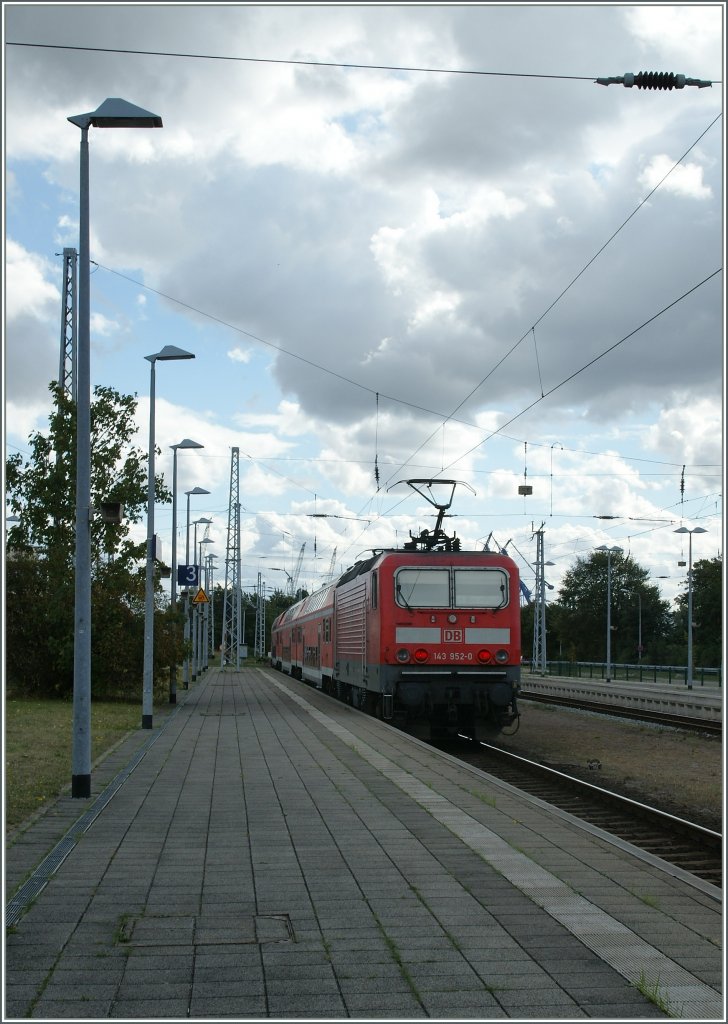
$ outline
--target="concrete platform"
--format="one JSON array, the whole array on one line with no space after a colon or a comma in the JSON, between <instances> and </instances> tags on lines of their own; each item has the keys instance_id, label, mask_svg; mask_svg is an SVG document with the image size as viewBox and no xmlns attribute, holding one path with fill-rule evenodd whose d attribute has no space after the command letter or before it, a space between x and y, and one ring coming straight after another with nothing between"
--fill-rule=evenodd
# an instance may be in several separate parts
<instances>
[{"instance_id":1,"label":"concrete platform","mask_svg":"<svg viewBox=\"0 0 728 1024\"><path fill-rule=\"evenodd\" d=\"M579 679L564 677L543 677L524 673L521 685L524 696L529 691L539 694L620 706L633 709L651 711L691 718L703 719L711 723L722 723L723 694L721 689L695 688L691 690L684 686L652 683Z\"/></svg>"},{"instance_id":2,"label":"concrete platform","mask_svg":"<svg viewBox=\"0 0 728 1024\"><path fill-rule=\"evenodd\" d=\"M5 939L5 1019L43 1019L411 1019L641 1019L670 1017L723 1021L720 901L490 779L286 676L265 669L211 670L151 732L138 730L95 775L91 801L64 799L6 849L6 919L15 921ZM31 877L13 902L14 888L28 871Z\"/></svg>"}]
</instances>

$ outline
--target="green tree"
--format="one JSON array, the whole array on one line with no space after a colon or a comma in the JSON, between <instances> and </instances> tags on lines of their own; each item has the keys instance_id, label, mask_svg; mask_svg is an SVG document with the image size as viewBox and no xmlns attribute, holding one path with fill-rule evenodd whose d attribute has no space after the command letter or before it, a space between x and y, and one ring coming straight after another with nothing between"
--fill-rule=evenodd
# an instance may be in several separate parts
<instances>
[{"instance_id":1,"label":"green tree","mask_svg":"<svg viewBox=\"0 0 728 1024\"><path fill-rule=\"evenodd\" d=\"M578 558L574 567L565 573L556 603L551 610L551 617L556 625L564 656L578 661L604 661L606 654L607 587L608 557L606 552L594 551L588 557ZM638 565L630 556L615 553L611 557L611 625L612 629L611 654L613 662L634 662L639 658L638 643L641 625L643 661L662 642L669 632L670 618L668 602L661 600L657 585L649 583L649 572Z\"/></svg>"},{"instance_id":2,"label":"green tree","mask_svg":"<svg viewBox=\"0 0 728 1024\"><path fill-rule=\"evenodd\" d=\"M693 565L693 661L695 666L716 667L722 663L723 585L722 557L696 561ZM682 662L687 662L688 598L688 585L686 580L684 591L676 598L675 639L679 647Z\"/></svg>"},{"instance_id":3,"label":"green tree","mask_svg":"<svg viewBox=\"0 0 728 1024\"><path fill-rule=\"evenodd\" d=\"M21 692L69 694L73 681L76 437L75 405L53 382L49 387L54 401L47 431L35 431L29 439L29 458L13 453L6 461L6 499L12 512L20 518L7 535L6 667L8 683ZM91 508L98 508L102 502L122 502L125 520L119 525L105 523L97 516L91 516L92 583L92 692L95 696L133 694L140 685L142 670L145 542L134 542L130 536L131 525L141 521L146 511L148 453L134 446L136 399L106 387L96 387L91 408ZM160 475L155 479L156 501L171 501L171 496ZM155 653L160 660L169 656L161 643Z\"/></svg>"}]
</instances>

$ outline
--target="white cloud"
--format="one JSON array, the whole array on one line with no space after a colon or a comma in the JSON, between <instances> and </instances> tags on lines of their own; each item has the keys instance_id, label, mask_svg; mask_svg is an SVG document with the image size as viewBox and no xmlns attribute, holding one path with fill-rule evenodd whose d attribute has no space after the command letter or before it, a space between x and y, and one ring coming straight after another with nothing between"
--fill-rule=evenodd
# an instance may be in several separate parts
<instances>
[{"instance_id":1,"label":"white cloud","mask_svg":"<svg viewBox=\"0 0 728 1024\"><path fill-rule=\"evenodd\" d=\"M720 88L657 93L594 85L592 76L652 68L710 77L722 68L721 10L703 5L603 5L265 6L193 5L136 8L128 5L49 6L40 24L32 5L15 5L3 13L16 35L96 45L247 56L261 61L209 61L8 47L5 96L9 226L6 343L8 409L22 431L19 409L39 409L57 370L60 305L58 247L77 244L79 133L66 116L96 107L110 89L163 115L163 131L91 131L91 258L125 277L97 269L92 278L93 378L146 396L149 368L143 357L169 341L197 353L193 368L167 368L157 384L157 434L164 476L171 477L171 445L186 435L205 444L203 452L179 454L180 488L200 485L213 493L195 506L210 513L224 535L232 447L240 447L244 506L277 514L295 551L303 540L353 545L359 526L304 517L304 503L380 513L359 548L409 535L415 500L386 515L399 498L385 487L402 478L442 473L472 482L479 495L456 497L463 529L474 542L498 519L497 534L529 549L531 518L554 515L548 527L569 558L579 543L604 543L603 524L584 518L616 506L630 516L648 516L674 503L681 465L721 461L722 277L674 300L722 264L722 142L715 126L622 230L617 230L678 154L684 153L720 112ZM580 76L566 80L307 66L264 62L268 59L553 73ZM251 511L245 539L261 554L277 541ZM691 500L718 490L710 472L687 477ZM525 439L533 497L519 498ZM644 550L652 560L670 550L656 535L645 535ZM626 340L584 372L577 372L621 339ZM503 422L516 441L490 434ZM139 411L140 439L146 432L144 400ZM669 312L632 334L668 305Z\"/></svg>"},{"instance_id":2,"label":"white cloud","mask_svg":"<svg viewBox=\"0 0 728 1024\"><path fill-rule=\"evenodd\" d=\"M90 328L92 336L97 335L104 337L110 337L116 334L119 330L119 324L98 312L92 312L90 320Z\"/></svg>"},{"instance_id":3,"label":"white cloud","mask_svg":"<svg viewBox=\"0 0 728 1024\"><path fill-rule=\"evenodd\" d=\"M650 161L644 169L639 179L641 184L650 190L658 184L668 175L664 183L664 188L670 192L698 199L709 199L712 195L712 189L703 183L703 168L695 163L680 164L674 167L675 161L665 154L656 154Z\"/></svg>"},{"instance_id":4,"label":"white cloud","mask_svg":"<svg viewBox=\"0 0 728 1024\"><path fill-rule=\"evenodd\" d=\"M252 356L250 349L245 350L237 347L227 352L227 356L231 361L245 364L249 363Z\"/></svg>"},{"instance_id":5,"label":"white cloud","mask_svg":"<svg viewBox=\"0 0 728 1024\"><path fill-rule=\"evenodd\" d=\"M5 314L7 321L11 321L23 315L28 315L46 323L54 312L57 316L60 325L60 292L57 286L47 279L54 271L49 261L26 249L12 238L8 238L6 245L6 265Z\"/></svg>"}]
</instances>

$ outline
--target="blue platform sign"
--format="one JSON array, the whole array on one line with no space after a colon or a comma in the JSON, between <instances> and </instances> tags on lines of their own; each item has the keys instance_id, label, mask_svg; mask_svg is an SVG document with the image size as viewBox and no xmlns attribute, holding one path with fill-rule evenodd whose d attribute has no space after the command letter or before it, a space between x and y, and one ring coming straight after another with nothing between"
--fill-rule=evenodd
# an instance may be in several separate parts
<instances>
[{"instance_id":1,"label":"blue platform sign","mask_svg":"<svg viewBox=\"0 0 728 1024\"><path fill-rule=\"evenodd\" d=\"M199 566L195 565L179 565L177 572L177 581L179 586L199 586Z\"/></svg>"}]
</instances>

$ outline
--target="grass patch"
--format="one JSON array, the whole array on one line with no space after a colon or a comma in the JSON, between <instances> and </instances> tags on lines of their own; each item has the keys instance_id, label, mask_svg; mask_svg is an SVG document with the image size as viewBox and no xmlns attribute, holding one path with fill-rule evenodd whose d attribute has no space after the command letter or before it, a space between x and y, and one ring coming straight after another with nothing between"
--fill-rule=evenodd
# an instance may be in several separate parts
<instances>
[{"instance_id":1,"label":"grass patch","mask_svg":"<svg viewBox=\"0 0 728 1024\"><path fill-rule=\"evenodd\" d=\"M5 775L6 829L16 828L32 813L57 796L72 779L72 740L73 710L71 701L46 699L40 700L8 698L5 705ZM130 731L140 727L140 706L118 703L92 702L91 717L92 761L96 760Z\"/></svg>"},{"instance_id":2,"label":"grass patch","mask_svg":"<svg viewBox=\"0 0 728 1024\"><path fill-rule=\"evenodd\" d=\"M653 982L648 981L644 970L642 970L639 979L632 984L652 1003L669 1016L673 1016L667 996L663 994L660 984L660 976Z\"/></svg>"}]
</instances>

